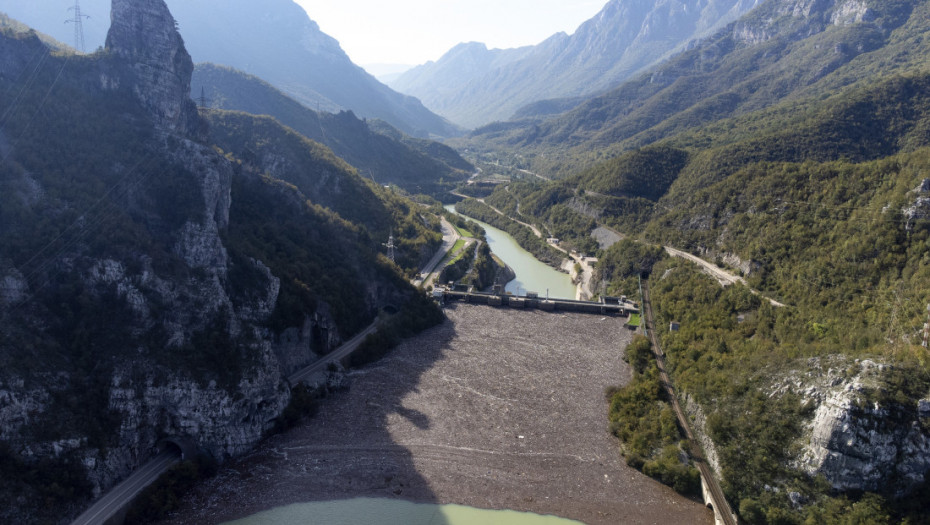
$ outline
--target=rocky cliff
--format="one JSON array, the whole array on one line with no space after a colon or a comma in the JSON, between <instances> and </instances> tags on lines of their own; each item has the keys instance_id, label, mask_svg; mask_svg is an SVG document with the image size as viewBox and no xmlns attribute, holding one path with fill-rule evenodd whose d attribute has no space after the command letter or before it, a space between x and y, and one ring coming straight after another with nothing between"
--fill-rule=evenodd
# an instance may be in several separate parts
<instances>
[{"instance_id":1,"label":"rocky cliff","mask_svg":"<svg viewBox=\"0 0 930 525\"><path fill-rule=\"evenodd\" d=\"M805 366L790 373L790 378L773 389L776 395L790 391L798 394L813 411L813 417L809 420L796 457L796 466L812 476L822 475L835 490L847 492L854 491L878 492L901 496L925 482L930 466L930 401L925 399L913 405L906 399L895 399L895 392L888 392L887 377L896 371L893 366L870 360L852 360L838 356L809 359Z\"/></svg>"},{"instance_id":2,"label":"rocky cliff","mask_svg":"<svg viewBox=\"0 0 930 525\"><path fill-rule=\"evenodd\" d=\"M103 86L113 89L131 89L142 104L151 111L158 124L171 131L190 133L196 129L197 111L193 102L189 97L193 63L177 30L175 21L165 2L142 2L130 0L113 0L111 11L111 26L106 39L106 48L126 66L118 69L124 74L112 78L102 77Z\"/></svg>"},{"instance_id":3,"label":"rocky cliff","mask_svg":"<svg viewBox=\"0 0 930 525\"><path fill-rule=\"evenodd\" d=\"M378 261L362 228L309 201L297 188L228 158L205 140L198 112L189 97L192 63L163 0L114 0L107 52L85 57L52 55L35 36L0 33L0 88L8 93L21 90L19 72L31 72L36 96L26 92L10 110L0 143L0 168L11 189L0 196L0 340L0 495L16 505L0 508L0 522L56 522L83 509L86 504L150 458L161 438L186 436L218 460L243 453L270 431L291 396L283 378L331 349L371 319L381 304L396 304L408 292L389 266ZM351 184L362 199L385 206L341 161L314 145L319 162L308 169L324 170L328 184L315 190L322 200L327 190Z\"/></svg>"}]
</instances>

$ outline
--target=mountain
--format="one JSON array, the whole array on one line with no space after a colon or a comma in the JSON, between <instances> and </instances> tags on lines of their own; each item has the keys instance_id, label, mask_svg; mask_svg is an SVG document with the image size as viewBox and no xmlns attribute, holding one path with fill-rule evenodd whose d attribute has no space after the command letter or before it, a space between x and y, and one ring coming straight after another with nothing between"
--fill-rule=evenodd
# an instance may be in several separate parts
<instances>
[{"instance_id":1,"label":"mountain","mask_svg":"<svg viewBox=\"0 0 930 525\"><path fill-rule=\"evenodd\" d=\"M212 108L240 111L256 115L269 115L306 137L325 145L356 168L368 178L372 178L380 184L396 184L413 193L434 194L447 191L450 187L440 186L440 180L452 184L464 180L474 171L473 167L448 146L424 139L414 139L380 120L361 121L352 112L318 113L302 105L262 80L230 68L208 64L199 64L195 69L192 80L192 95L197 98L204 94Z\"/></svg>"},{"instance_id":2,"label":"mountain","mask_svg":"<svg viewBox=\"0 0 930 525\"><path fill-rule=\"evenodd\" d=\"M557 34L535 46L509 50L487 50L483 44L460 44L438 60L413 69L391 84L397 90L418 97L432 110L461 125L475 127L494 121L508 119L524 105L547 99L589 96L614 87L643 69L683 48L691 41L706 35L734 20L758 4L761 0L611 0L598 15L581 25L573 35Z\"/></svg>"},{"instance_id":3,"label":"mountain","mask_svg":"<svg viewBox=\"0 0 930 525\"><path fill-rule=\"evenodd\" d=\"M476 103L467 106L463 103L467 96L466 86L489 73L523 58L532 53L533 46L507 50L495 49L490 50L482 43L473 42L460 44L449 51L437 61L412 68L388 84L395 89L407 94L419 93L418 97L429 107L457 123L472 127L491 121L483 115L488 111ZM466 115L472 111L477 112L472 118Z\"/></svg>"},{"instance_id":4,"label":"mountain","mask_svg":"<svg viewBox=\"0 0 930 525\"><path fill-rule=\"evenodd\" d=\"M151 458L164 438L184 436L217 461L243 453L275 427L292 398L286 377L358 333L387 305L406 313L405 305L419 296L402 273L413 273L439 244L438 224L423 219L420 206L365 179L326 148L267 118L234 113L207 125L189 97L194 66L163 0L114 0L106 50L86 56L51 50L33 33L0 29L0 178L0 397L0 498L11 503L0 508L3 523L58 523L68 521L95 497ZM394 232L397 264L384 257L382 243Z\"/></svg>"},{"instance_id":5,"label":"mountain","mask_svg":"<svg viewBox=\"0 0 930 525\"><path fill-rule=\"evenodd\" d=\"M392 64L377 63L373 64L363 64L362 67L381 82L388 85L390 81L394 80L410 69L414 67L413 65L405 64Z\"/></svg>"},{"instance_id":6,"label":"mountain","mask_svg":"<svg viewBox=\"0 0 930 525\"><path fill-rule=\"evenodd\" d=\"M837 0L820 4L799 0L791 3L770 1L686 51L606 93L591 99L560 116L494 124L474 131L474 142L506 149L517 147L533 162L532 168L549 175L567 174L603 159L713 122L773 106L781 102L828 94L857 82L868 81L881 74L906 71L916 65L914 47L923 45L914 35L916 20L910 16L913 7L909 2L875 3ZM545 154L532 155L534 150Z\"/></svg>"},{"instance_id":7,"label":"mountain","mask_svg":"<svg viewBox=\"0 0 930 525\"><path fill-rule=\"evenodd\" d=\"M745 523L842 523L851 517L863 523L917 523L924 519L930 482L930 356L923 344L930 273L930 181L924 168L930 158L930 44L925 40L930 4L918 1L872 2L853 0L769 0L726 28L673 59L555 119L503 123L487 127L474 137L476 145L524 154L566 176L550 183L518 182L497 190L485 201L559 236L565 246L597 251L600 283L609 295L639 294L641 276L656 314L654 329L678 394L731 505ZM661 395L657 368L638 370L633 384L611 398L612 429L623 442L628 461L650 475L672 483L683 449L660 439L647 410L672 411ZM729 270L745 282L725 285L688 260L667 258L661 246L687 251ZM603 249L591 232L603 225L629 238Z\"/></svg>"},{"instance_id":8,"label":"mountain","mask_svg":"<svg viewBox=\"0 0 930 525\"><path fill-rule=\"evenodd\" d=\"M18 20L10 18L7 14L0 12L0 28L15 33L20 33L34 31L33 29ZM42 42L51 48L63 51L73 52L73 48L43 33L36 32L36 34Z\"/></svg>"},{"instance_id":9,"label":"mountain","mask_svg":"<svg viewBox=\"0 0 930 525\"><path fill-rule=\"evenodd\" d=\"M210 62L230 66L262 78L309 107L328 111L351 110L362 117L382 119L413 136L453 136L458 134L456 127L426 109L417 99L395 92L351 62L336 40L325 34L300 6L290 0L273 0L258 2L254 0L170 0L168 4L177 20L187 48L196 62ZM0 0L0 11L66 42L73 42L73 27L62 23L69 15L66 4L55 10L51 5L37 6L15 0ZM84 0L81 11L93 17L85 23L91 28L99 24L109 12L109 0ZM88 39L88 50L95 48L95 39Z\"/></svg>"}]
</instances>

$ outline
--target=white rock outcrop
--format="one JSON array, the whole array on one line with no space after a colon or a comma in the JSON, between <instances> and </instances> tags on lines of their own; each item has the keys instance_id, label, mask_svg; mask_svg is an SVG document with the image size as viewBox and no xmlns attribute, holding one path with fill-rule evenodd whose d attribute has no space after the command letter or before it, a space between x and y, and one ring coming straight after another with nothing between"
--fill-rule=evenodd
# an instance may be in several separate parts
<instances>
[{"instance_id":1,"label":"white rock outcrop","mask_svg":"<svg viewBox=\"0 0 930 525\"><path fill-rule=\"evenodd\" d=\"M196 106L190 98L190 84L193 71L193 62L184 45L174 19L163 0L113 0L111 10L111 26L106 39L106 49L129 66L115 75L102 76L101 83L104 87L124 89L131 89L136 97L152 114L157 125L170 132L191 133L197 129L198 116Z\"/></svg>"},{"instance_id":2,"label":"white rock outcrop","mask_svg":"<svg viewBox=\"0 0 930 525\"><path fill-rule=\"evenodd\" d=\"M930 416L930 400L921 401L917 406L901 406L896 403L880 404L870 398L869 392L881 387L882 376L893 371L892 366L868 360L850 361L836 355L832 358L811 359L807 370L799 371L793 380L785 384L782 389L790 389L802 396L803 401L816 407L801 445L797 466L812 476L821 475L838 491L888 491L903 494L924 481L930 470L930 434L927 430Z\"/></svg>"}]
</instances>

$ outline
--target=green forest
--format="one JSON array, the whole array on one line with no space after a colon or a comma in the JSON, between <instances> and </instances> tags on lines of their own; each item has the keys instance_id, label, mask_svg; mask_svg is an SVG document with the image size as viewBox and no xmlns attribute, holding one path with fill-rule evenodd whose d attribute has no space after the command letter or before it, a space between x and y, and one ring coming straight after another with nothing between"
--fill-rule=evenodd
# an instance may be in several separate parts
<instances>
[{"instance_id":1,"label":"green forest","mask_svg":"<svg viewBox=\"0 0 930 525\"><path fill-rule=\"evenodd\" d=\"M808 389L822 376L840 384L857 383L853 419L869 417L868 407L880 407L899 428L928 428L917 412L917 402L930 394L930 352L921 345L930 292L930 134L930 74L926 69L927 44L922 36L930 8L918 2L871 3L876 18L870 23L810 30L808 38L794 34L809 21L771 15L773 38L759 45L740 46L722 34L671 60L651 75L635 80L551 120L499 123L478 130L464 143L488 156L494 150L503 159L521 152L528 168L557 179L551 182L521 180L498 186L486 203L598 257L597 276L609 294L637 297L639 278L649 279L660 339L683 404L702 414L702 430L714 441L725 493L742 520L750 524L925 523L927 483L914 485L896 476L870 491L840 491L798 466L818 403ZM626 350L635 375L630 385L609 392L609 423L630 465L685 492L693 490L685 466L676 460L682 448L664 400L640 339ZM693 253L745 279L747 285L722 286L688 261L667 257L662 245ZM598 247L590 233L602 225L626 236L608 249ZM680 80L669 85L654 81L664 73ZM679 331L668 331L671 321L681 324ZM491 218L487 208L468 203ZM692 67L698 55L703 69Z\"/></svg>"}]
</instances>

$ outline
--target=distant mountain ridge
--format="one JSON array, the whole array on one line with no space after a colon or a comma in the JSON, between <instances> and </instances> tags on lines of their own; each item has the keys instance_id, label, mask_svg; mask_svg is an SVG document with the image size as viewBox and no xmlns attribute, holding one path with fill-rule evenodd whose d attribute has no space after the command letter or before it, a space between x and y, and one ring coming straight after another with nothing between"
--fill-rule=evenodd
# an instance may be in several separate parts
<instances>
[{"instance_id":1,"label":"distant mountain ridge","mask_svg":"<svg viewBox=\"0 0 930 525\"><path fill-rule=\"evenodd\" d=\"M367 178L372 178L380 184L396 184L411 192L433 194L440 191L439 184L440 178L449 183L465 180L475 169L450 147L424 139L413 138L378 120L362 121L351 112L342 112L335 114L314 111L302 105L259 78L233 69L212 64L197 64L192 81L192 94L197 97L203 92L213 108L271 116L299 133L332 149L334 153L359 170Z\"/></svg>"},{"instance_id":2,"label":"distant mountain ridge","mask_svg":"<svg viewBox=\"0 0 930 525\"><path fill-rule=\"evenodd\" d=\"M393 91L351 61L335 39L324 33L299 5L290 0L224 0L168 0L167 4L174 15L188 51L196 62L211 62L230 66L262 78L309 107L329 111L351 110L362 117L382 119L408 134L416 136L453 136L460 133L457 128L425 108L419 100ZM47 6L36 8L33 3L19 0L0 0L0 9L14 18L65 42L71 42L72 28L62 23L69 16L65 5L58 9ZM81 11L93 14L93 24L98 26L109 17L110 0L84 0ZM96 46L96 39L87 41L89 52Z\"/></svg>"},{"instance_id":3,"label":"distant mountain ridge","mask_svg":"<svg viewBox=\"0 0 930 525\"><path fill-rule=\"evenodd\" d=\"M460 44L438 60L413 69L391 84L397 90L420 98L430 109L461 125L475 127L497 120L507 120L523 106L540 100L591 95L612 88L696 38L702 37L732 21L759 4L761 0L611 0L598 15L581 25L573 35L558 33L538 45L508 50L489 50L482 44Z\"/></svg>"},{"instance_id":4,"label":"distant mountain ridge","mask_svg":"<svg viewBox=\"0 0 930 525\"><path fill-rule=\"evenodd\" d=\"M552 118L530 118L515 122L497 123L475 130L473 142L504 148L523 147L523 153L543 151L530 168L551 176L570 174L597 161L589 152L598 151L602 157L641 147L701 125L771 107L782 101L825 94L868 78L880 68L883 75L917 67L915 57L924 44L914 35L920 22L912 19L906 27L914 2L885 3L856 0L797 0L769 1L730 25L679 54L610 91L583 102L574 109Z\"/></svg>"}]
</instances>

